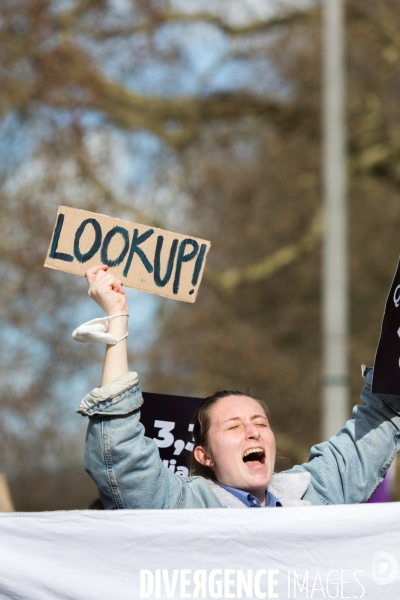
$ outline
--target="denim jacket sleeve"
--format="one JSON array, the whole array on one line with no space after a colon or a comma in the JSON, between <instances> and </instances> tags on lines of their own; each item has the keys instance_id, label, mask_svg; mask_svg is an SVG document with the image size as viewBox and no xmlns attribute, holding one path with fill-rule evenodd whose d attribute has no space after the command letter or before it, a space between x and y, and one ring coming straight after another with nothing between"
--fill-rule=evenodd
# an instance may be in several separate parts
<instances>
[{"instance_id":1,"label":"denim jacket sleeve","mask_svg":"<svg viewBox=\"0 0 400 600\"><path fill-rule=\"evenodd\" d=\"M89 421L85 449L85 468L98 487L100 498L105 509L132 509L136 508L149 509L189 508L221 508L222 504L218 500L207 481L201 477L178 477L163 465L156 442L144 436L144 428L140 421L140 407L143 402L137 373L127 373L104 387L96 388L86 395L78 408L79 413L89 417Z\"/></svg>"},{"instance_id":2,"label":"denim jacket sleeve","mask_svg":"<svg viewBox=\"0 0 400 600\"><path fill-rule=\"evenodd\" d=\"M363 373L366 383L361 393L363 403L354 407L352 417L340 431L328 441L314 446L310 451L309 462L293 468L291 472L301 470L311 472L311 482L303 498L314 504L329 504L362 503L368 500L382 481L389 467L400 448L400 396L379 395L371 392L373 370L364 366Z\"/></svg>"},{"instance_id":3,"label":"denim jacket sleeve","mask_svg":"<svg viewBox=\"0 0 400 600\"><path fill-rule=\"evenodd\" d=\"M98 486L100 497L105 509L138 508L171 508L179 506L185 491L185 483L162 465L156 443L144 435L144 428L140 421L140 407L143 402L137 373L130 373L101 388L96 388L84 398L78 408L78 412L89 417L89 422L85 450L85 468Z\"/></svg>"}]
</instances>

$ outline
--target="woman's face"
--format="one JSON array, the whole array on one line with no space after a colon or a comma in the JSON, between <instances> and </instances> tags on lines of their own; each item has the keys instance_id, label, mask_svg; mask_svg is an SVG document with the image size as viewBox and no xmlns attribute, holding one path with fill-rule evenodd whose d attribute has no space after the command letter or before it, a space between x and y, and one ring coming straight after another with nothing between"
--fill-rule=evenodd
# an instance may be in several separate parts
<instances>
[{"instance_id":1,"label":"woman's face","mask_svg":"<svg viewBox=\"0 0 400 600\"><path fill-rule=\"evenodd\" d=\"M273 473L276 451L275 438L263 409L254 399L246 396L229 396L219 400L210 408L209 445L208 450L196 448L195 453L196 459L203 464L210 466L214 462L214 472L219 483L251 493L262 502L265 500L265 489L268 484Z\"/></svg>"}]
</instances>

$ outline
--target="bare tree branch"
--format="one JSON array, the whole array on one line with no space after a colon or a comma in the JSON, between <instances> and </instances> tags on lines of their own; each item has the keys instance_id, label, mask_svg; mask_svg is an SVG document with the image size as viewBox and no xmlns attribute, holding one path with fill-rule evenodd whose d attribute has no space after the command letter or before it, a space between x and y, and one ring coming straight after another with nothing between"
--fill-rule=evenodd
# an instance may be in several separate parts
<instances>
[{"instance_id":1,"label":"bare tree branch","mask_svg":"<svg viewBox=\"0 0 400 600\"><path fill-rule=\"evenodd\" d=\"M36 87L36 99L58 107L96 109L106 114L109 119L121 127L143 129L151 131L172 146L181 147L196 137L202 123L216 119L231 120L246 116L253 116L262 121L272 123L285 131L295 128L301 121L300 111L295 105L283 103L273 99L244 93L230 94L215 94L205 98L197 97L171 98L141 95L106 77L85 54L76 47L67 44L37 58L39 75Z\"/></svg>"},{"instance_id":2,"label":"bare tree branch","mask_svg":"<svg viewBox=\"0 0 400 600\"><path fill-rule=\"evenodd\" d=\"M65 31L70 29L77 22L79 18L91 9L98 6L98 0L79 0L76 5L72 9L64 11L57 15L56 20L61 30Z\"/></svg>"},{"instance_id":3,"label":"bare tree branch","mask_svg":"<svg viewBox=\"0 0 400 600\"><path fill-rule=\"evenodd\" d=\"M219 274L209 268L206 268L203 277L206 282L218 292L224 294L229 294L234 292L236 288L243 285L256 283L268 279L283 269L293 264L298 262L305 256L315 250L320 241L323 228L323 213L321 208L318 208L312 220L308 231L300 241L294 244L290 244L271 254L251 265L241 268L231 268Z\"/></svg>"},{"instance_id":4,"label":"bare tree branch","mask_svg":"<svg viewBox=\"0 0 400 600\"><path fill-rule=\"evenodd\" d=\"M235 37L255 34L268 31L278 27L285 26L308 19L311 11L307 11L295 11L277 16L267 20L257 20L245 25L239 26L231 25L218 15L206 12L192 13L187 13L176 11L165 11L154 16L154 18L123 28L111 29L103 31L85 30L92 38L103 39L115 37L127 37L139 33L153 30L168 23L204 23L212 25L216 27L228 35ZM71 20L63 18L62 22L69 25Z\"/></svg>"},{"instance_id":5,"label":"bare tree branch","mask_svg":"<svg viewBox=\"0 0 400 600\"><path fill-rule=\"evenodd\" d=\"M116 195L112 189L108 185L93 174L90 174L90 180L96 189L108 200L112 202L113 206L115 206L117 214L127 214L138 223L145 224L162 229L166 229L165 224L161 221L159 217L152 213L140 209L133 205L129 198L122 198Z\"/></svg>"}]
</instances>

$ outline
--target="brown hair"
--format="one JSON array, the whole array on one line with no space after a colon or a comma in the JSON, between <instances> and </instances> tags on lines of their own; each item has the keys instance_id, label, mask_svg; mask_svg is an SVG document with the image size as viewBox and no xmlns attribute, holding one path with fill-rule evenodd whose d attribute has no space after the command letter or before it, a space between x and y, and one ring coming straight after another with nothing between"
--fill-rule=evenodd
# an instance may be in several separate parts
<instances>
[{"instance_id":1,"label":"brown hair","mask_svg":"<svg viewBox=\"0 0 400 600\"><path fill-rule=\"evenodd\" d=\"M256 401L263 409L269 420L269 410L267 404L263 401L256 398L247 393L237 390L222 390L215 393L211 396L205 398L199 406L194 416L193 439L194 448L189 457L189 471L191 476L201 476L207 479L215 479L215 475L213 469L198 462L194 455L194 449L198 446L203 446L207 451L209 444L209 429L211 424L210 415L210 408L217 403L220 399L231 396L244 396L249 397Z\"/></svg>"}]
</instances>

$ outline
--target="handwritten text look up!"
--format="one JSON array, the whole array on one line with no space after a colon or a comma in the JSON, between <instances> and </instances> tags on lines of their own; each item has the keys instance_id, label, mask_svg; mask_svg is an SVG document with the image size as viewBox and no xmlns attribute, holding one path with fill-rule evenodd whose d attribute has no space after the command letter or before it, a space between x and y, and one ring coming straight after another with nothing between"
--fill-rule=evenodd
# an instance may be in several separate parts
<instances>
[{"instance_id":1,"label":"handwritten text look up!","mask_svg":"<svg viewBox=\"0 0 400 600\"><path fill-rule=\"evenodd\" d=\"M205 259L210 247L210 242L195 238L86 211L60 206L58 212L57 219L45 264L48 267L83 276L85 271L92 266L100 263L108 265L115 276L122 280L124 285L148 292L188 302L195 302L205 264Z\"/></svg>"}]
</instances>

